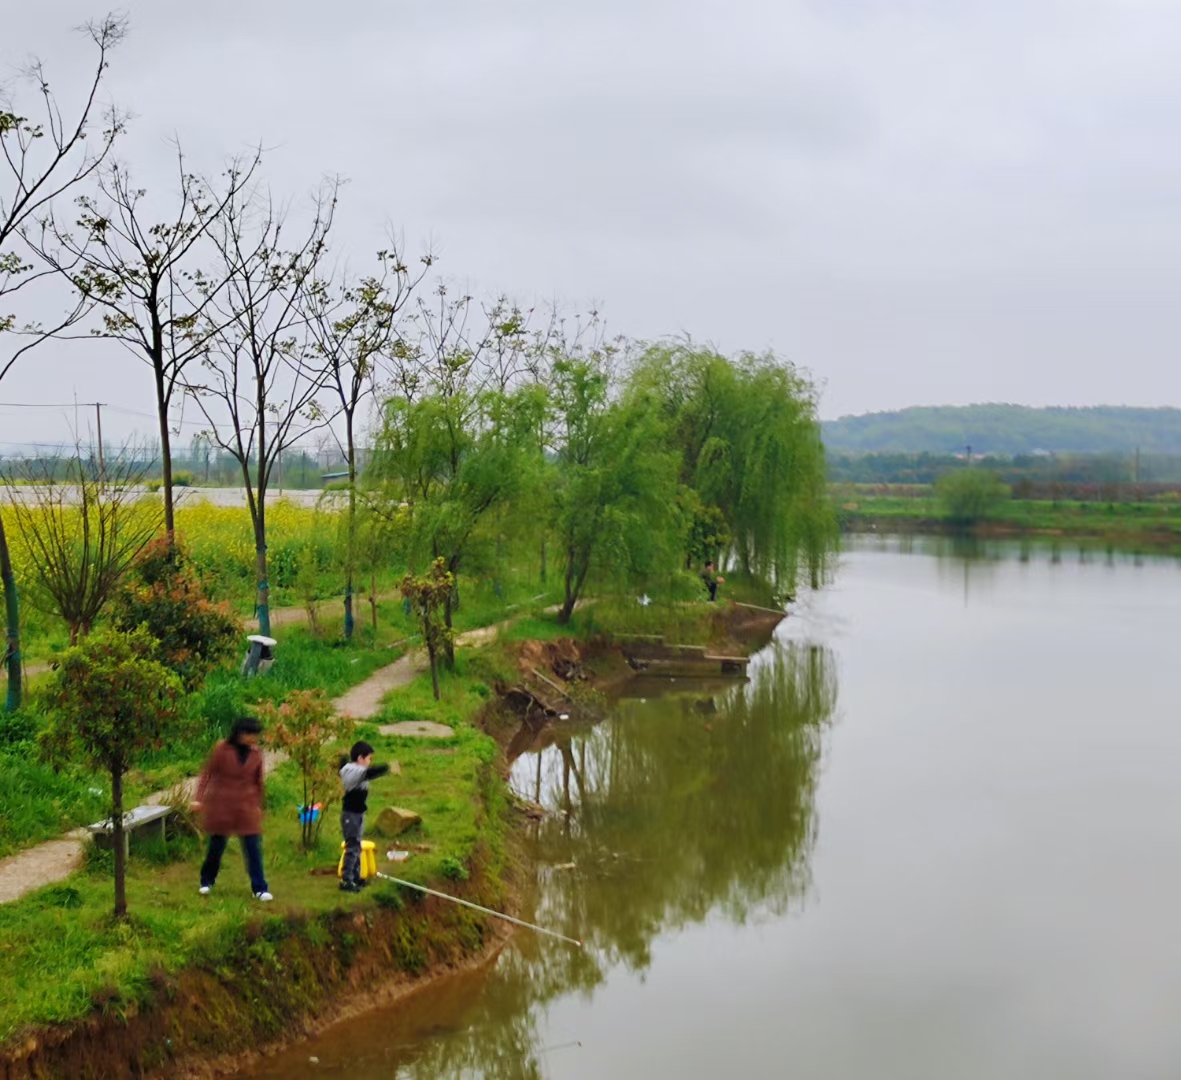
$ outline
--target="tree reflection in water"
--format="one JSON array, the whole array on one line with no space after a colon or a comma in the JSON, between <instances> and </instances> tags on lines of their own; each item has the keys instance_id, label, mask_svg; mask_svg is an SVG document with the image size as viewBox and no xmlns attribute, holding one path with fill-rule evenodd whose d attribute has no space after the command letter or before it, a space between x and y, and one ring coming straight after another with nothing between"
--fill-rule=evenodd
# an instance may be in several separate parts
<instances>
[{"instance_id":1,"label":"tree reflection in water","mask_svg":"<svg viewBox=\"0 0 1181 1080\"><path fill-rule=\"evenodd\" d=\"M809 859L817 828L814 797L823 736L837 703L835 667L830 650L796 641L768 646L752 665L751 681L709 695L680 689L693 683L652 683L652 697L619 699L608 722L589 729L548 731L542 751L523 755L514 765L513 782L519 792L556 812L537 824L531 842L538 877L534 906L523 916L585 941L582 953L523 931L501 959L464 1034L430 1043L407 1076L541 1077L537 1022L546 1002L573 992L591 993L616 964L642 974L650 963L654 938L716 913L735 923L784 912L803 897L810 884ZM629 693L645 692L638 681Z\"/></svg>"},{"instance_id":2,"label":"tree reflection in water","mask_svg":"<svg viewBox=\"0 0 1181 1080\"><path fill-rule=\"evenodd\" d=\"M617 965L642 975L650 965L653 939L716 914L736 923L782 913L803 898L809 886L809 857L817 830L814 796L824 733L833 715L837 695L834 660L827 648L782 641L763 650L752 664L749 684L678 683L633 681L627 697L615 702L609 721L591 728L562 725L541 735L541 749L521 755L513 767L513 784L521 794L555 811L536 824L529 841L537 878L531 905L521 915L587 943L583 952L522 930L490 971L450 979L386 1013L361 1018L324 1035L316 1046L322 1062L335 1059L355 1079L449 1077L540 1078L552 1049L543 1046L538 1029L548 1003L574 992L589 996ZM303 1076L309 1067L294 1054L265 1075Z\"/></svg>"}]
</instances>

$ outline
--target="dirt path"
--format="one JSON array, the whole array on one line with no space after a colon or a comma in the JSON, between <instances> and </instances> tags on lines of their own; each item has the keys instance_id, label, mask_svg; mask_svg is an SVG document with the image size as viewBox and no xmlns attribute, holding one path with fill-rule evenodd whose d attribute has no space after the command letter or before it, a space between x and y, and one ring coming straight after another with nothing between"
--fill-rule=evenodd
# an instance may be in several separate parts
<instances>
[{"instance_id":1,"label":"dirt path","mask_svg":"<svg viewBox=\"0 0 1181 1080\"><path fill-rule=\"evenodd\" d=\"M297 605L270 609L271 628L306 623L308 619L306 608ZM322 617L329 608L333 609L332 618L339 618L343 624L343 597L335 597L329 600L318 601L318 612ZM354 611L359 626L367 616L368 606L368 597L359 593L354 595ZM377 599L379 603L397 600L402 596L399 592L378 593ZM243 619L243 626L250 631L258 631L258 618ZM339 610L334 606L339 603Z\"/></svg>"}]
</instances>

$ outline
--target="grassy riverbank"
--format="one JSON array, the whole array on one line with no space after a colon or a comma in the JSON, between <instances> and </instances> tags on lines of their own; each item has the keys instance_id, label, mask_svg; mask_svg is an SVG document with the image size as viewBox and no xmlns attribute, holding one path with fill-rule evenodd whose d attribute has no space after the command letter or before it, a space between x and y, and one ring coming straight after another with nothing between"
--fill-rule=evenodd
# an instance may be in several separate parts
<instances>
[{"instance_id":1,"label":"grassy riverbank","mask_svg":"<svg viewBox=\"0 0 1181 1080\"><path fill-rule=\"evenodd\" d=\"M1181 501L1163 499L1147 502L1093 502L1008 499L998 503L987 518L972 527L976 535L996 537L1037 537L1074 539L1104 543L1121 548L1181 553ZM850 490L837 490L838 514L843 532L883 531L940 533L953 531L931 489L914 488L903 494L871 494Z\"/></svg>"},{"instance_id":2,"label":"grassy riverbank","mask_svg":"<svg viewBox=\"0 0 1181 1080\"><path fill-rule=\"evenodd\" d=\"M203 899L195 892L202 845L195 834L182 832L167 843L146 844L133 854L128 874L129 921L112 922L110 857L93 854L83 872L0 908L0 979L10 991L0 1003L0 1059L9 1076L119 1076L129 1061L172 1076L182 1060L246 1052L296 1037L372 980L406 979L481 954L496 930L482 917L382 882L357 897L339 893L335 871L340 839L332 810L315 852L301 851L296 810L301 795L295 766L285 763L268 780L264 862L275 903L263 906L254 901L234 843L212 896ZM728 608L703 603L642 606L632 601L587 605L566 628L549 614L526 614L485 647L460 650L455 671L441 676L441 700L435 703L426 674L389 696L379 716L356 726L356 734L375 744L378 760L397 761L398 773L375 783L370 806L401 805L420 813L423 825L388 845L412 850L410 860L396 865L398 876L501 908L513 906L512 816L499 746L482 722L497 705L497 690L519 678L515 657L522 641L661 630L683 640L723 640L734 627ZM454 730L448 738L423 740L381 734L382 725L406 719L436 721ZM343 650L309 639L307 647L325 654Z\"/></svg>"},{"instance_id":3,"label":"grassy riverbank","mask_svg":"<svg viewBox=\"0 0 1181 1080\"><path fill-rule=\"evenodd\" d=\"M268 778L265 864L275 903L264 907L253 900L237 851L229 851L214 894L204 899L195 892L202 845L193 833L141 848L131 859L128 883L130 918L124 925L112 922L109 856L93 855L82 873L0 908L0 980L10 990L0 1002L0 1042L9 1058L30 1039L43 1046L47 1027L57 1036L90 1019L134 1016L150 1006L169 1008L166 989L187 973L206 971L235 988L232 1013L222 1017L205 1017L166 1036L171 1042L156 1048L162 1060L196 1051L204 1040L220 1052L244 1048L280 1034L283 1024L318 1006L350 970L345 914L385 912L394 969L413 974L441 958L452 959L482 946L486 928L479 919L466 922L465 937L452 940L454 926L410 933L392 916L415 902L396 887L378 883L360 897L343 896L337 888L338 828L330 811L316 851L302 852L296 810L300 797L298 772L287 763ZM501 654L485 651L459 659L456 672L442 677L442 701L432 700L429 679L418 678L374 722L358 725L356 733L375 744L379 760L397 761L400 773L374 785L374 805L404 805L421 813L423 824L398 842L414 848L410 861L398 865L399 877L454 889L474 888L487 904L505 902L507 797L496 769L498 746L475 722L492 696ZM450 738L426 741L380 735L379 725L409 716L445 723L455 731ZM336 971L312 978L284 970L283 955L301 944L333 953ZM272 993L289 978L297 978L302 1006L286 992Z\"/></svg>"}]
</instances>

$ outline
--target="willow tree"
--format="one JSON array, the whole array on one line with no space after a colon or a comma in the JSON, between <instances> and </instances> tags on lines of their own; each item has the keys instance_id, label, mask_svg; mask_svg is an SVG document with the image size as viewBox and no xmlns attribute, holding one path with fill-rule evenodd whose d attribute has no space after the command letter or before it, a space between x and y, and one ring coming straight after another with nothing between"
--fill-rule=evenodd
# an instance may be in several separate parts
<instances>
[{"instance_id":1,"label":"willow tree","mask_svg":"<svg viewBox=\"0 0 1181 1080\"><path fill-rule=\"evenodd\" d=\"M554 460L551 531L560 557L564 595L557 621L567 624L591 574L623 581L639 581L671 568L670 549L675 542L676 459L666 448L666 431L648 394L633 392L620 401L610 401L608 371L593 357L555 360L551 371L552 451Z\"/></svg>"},{"instance_id":2,"label":"willow tree","mask_svg":"<svg viewBox=\"0 0 1181 1080\"><path fill-rule=\"evenodd\" d=\"M544 410L544 394L534 386L508 394L498 392L430 394L412 402L401 396L388 401L371 472L389 506L404 506L408 516L407 555L412 566L438 560L454 580L485 534L493 512L530 490L540 479L541 460L534 433ZM443 604L444 625L451 632L457 589L447 591ZM453 640L448 636L443 647L449 665L454 663Z\"/></svg>"},{"instance_id":3,"label":"willow tree","mask_svg":"<svg viewBox=\"0 0 1181 1080\"><path fill-rule=\"evenodd\" d=\"M0 86L0 246L0 333L17 332L25 335L25 343L8 355L0 351L0 381L11 369L21 354L81 319L88 312L85 303L74 303L49 326L22 322L9 307L17 292L51 272L26 261L16 247L26 230L53 202L86 180L104 162L124 125L124 116L113 108L102 110L98 95L108 67L108 55L126 35L126 21L110 15L84 28L98 51L87 86L69 119L51 88L42 62L34 60L27 70L32 107L7 95ZM5 662L8 680L6 709L13 712L21 704L21 668L18 593L4 523L0 515L0 574L6 613L6 639L0 658Z\"/></svg>"},{"instance_id":4,"label":"willow tree","mask_svg":"<svg viewBox=\"0 0 1181 1080\"><path fill-rule=\"evenodd\" d=\"M816 390L804 372L771 354L743 354L733 360L714 351L685 344L650 348L638 361L631 375L632 386L655 395L679 457L681 483L698 494L703 514L718 512L725 521L729 555L742 571L790 591L802 574L817 586L836 541L835 520L826 491L826 468L818 418Z\"/></svg>"}]
</instances>

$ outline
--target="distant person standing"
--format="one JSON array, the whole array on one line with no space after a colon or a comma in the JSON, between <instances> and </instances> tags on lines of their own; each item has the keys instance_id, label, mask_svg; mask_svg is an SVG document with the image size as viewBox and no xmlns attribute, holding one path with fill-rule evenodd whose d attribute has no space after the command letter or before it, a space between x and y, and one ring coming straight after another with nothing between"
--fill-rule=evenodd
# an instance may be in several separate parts
<instances>
[{"instance_id":1,"label":"distant person standing","mask_svg":"<svg viewBox=\"0 0 1181 1080\"><path fill-rule=\"evenodd\" d=\"M716 602L717 589L719 584L724 582L724 578L717 575L715 571L714 562L710 561L705 564L701 577L708 591L710 602Z\"/></svg>"},{"instance_id":2,"label":"distant person standing","mask_svg":"<svg viewBox=\"0 0 1181 1080\"><path fill-rule=\"evenodd\" d=\"M192 808L200 816L203 829L208 835L207 854L200 871L200 895L207 896L211 892L219 872L221 860L231 835L240 837L253 895L259 901L268 902L272 900L264 874L261 836L264 793L264 770L262 753L257 746L262 727L254 717L245 717L236 721L228 738L216 745L200 776Z\"/></svg>"}]
</instances>

